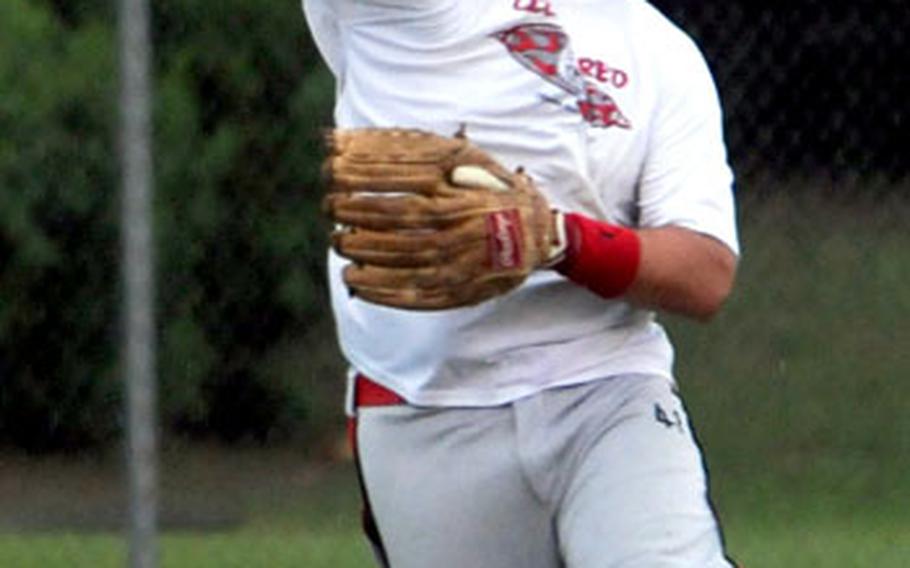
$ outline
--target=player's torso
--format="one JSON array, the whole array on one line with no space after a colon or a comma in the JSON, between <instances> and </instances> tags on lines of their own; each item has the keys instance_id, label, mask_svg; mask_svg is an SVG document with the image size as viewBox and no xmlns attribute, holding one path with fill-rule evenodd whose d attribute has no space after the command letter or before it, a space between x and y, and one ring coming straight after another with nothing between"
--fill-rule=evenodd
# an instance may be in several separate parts
<instances>
[{"instance_id":1,"label":"player's torso","mask_svg":"<svg viewBox=\"0 0 910 568\"><path fill-rule=\"evenodd\" d=\"M524 167L554 206L616 222L633 223L636 185L646 148L649 113L654 98L649 96L623 21L629 0L547 2L540 0L306 0L311 3L330 2L338 23L334 54L322 44L339 83L336 122L341 127L414 127L451 135L464 126L470 139L509 167ZM351 362L373 378L421 403L469 405L504 402L545 387L635 370L659 373L668 370L670 355L661 331L650 324L651 315L619 302L608 302L548 271L537 272L521 289L473 308L434 313L408 313L374 306L348 296L340 279L343 260L332 254L330 268L334 308L343 350Z\"/></svg>"}]
</instances>

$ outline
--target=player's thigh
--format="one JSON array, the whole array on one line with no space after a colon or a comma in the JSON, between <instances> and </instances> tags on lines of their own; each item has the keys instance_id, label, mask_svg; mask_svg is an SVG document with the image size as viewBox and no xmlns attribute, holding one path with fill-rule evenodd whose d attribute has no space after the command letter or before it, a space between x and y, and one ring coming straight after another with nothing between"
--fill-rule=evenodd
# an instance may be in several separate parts
<instances>
[{"instance_id":1,"label":"player's thigh","mask_svg":"<svg viewBox=\"0 0 910 568\"><path fill-rule=\"evenodd\" d=\"M513 424L508 409L460 410L438 411L394 407L362 409L359 414L358 442L362 471L367 493L390 564L396 568L462 568L466 566L481 566L485 568L555 568L560 565L551 518L527 488L515 458Z\"/></svg>"},{"instance_id":2,"label":"player's thigh","mask_svg":"<svg viewBox=\"0 0 910 568\"><path fill-rule=\"evenodd\" d=\"M630 388L625 402L611 419L611 424L593 443L570 482L558 523L559 536L568 568L728 568L718 525L708 498L707 480L700 449L694 438L682 403L665 379L643 379Z\"/></svg>"}]
</instances>

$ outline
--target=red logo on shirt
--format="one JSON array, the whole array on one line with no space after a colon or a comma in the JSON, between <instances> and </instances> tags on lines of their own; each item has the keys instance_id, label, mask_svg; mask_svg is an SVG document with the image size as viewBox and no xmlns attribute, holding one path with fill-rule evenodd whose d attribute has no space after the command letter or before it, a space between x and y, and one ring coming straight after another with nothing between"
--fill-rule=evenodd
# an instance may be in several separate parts
<instances>
[{"instance_id":1,"label":"red logo on shirt","mask_svg":"<svg viewBox=\"0 0 910 568\"><path fill-rule=\"evenodd\" d=\"M517 10L551 17L555 15L552 9L551 3L547 0L514 0L514 8Z\"/></svg>"},{"instance_id":2,"label":"red logo on shirt","mask_svg":"<svg viewBox=\"0 0 910 568\"><path fill-rule=\"evenodd\" d=\"M602 83L608 84L613 87L618 89L622 89L628 84L629 80L628 74L624 71L620 69L612 68L603 61L595 59L583 57L578 62L579 69L585 76L590 77Z\"/></svg>"},{"instance_id":3,"label":"red logo on shirt","mask_svg":"<svg viewBox=\"0 0 910 568\"><path fill-rule=\"evenodd\" d=\"M592 85L586 85L586 97L578 102L579 110L586 121L596 126L605 127L616 126L627 129L630 128L631 124L622 113L617 104L613 99Z\"/></svg>"},{"instance_id":4,"label":"red logo on shirt","mask_svg":"<svg viewBox=\"0 0 910 568\"><path fill-rule=\"evenodd\" d=\"M586 121L596 127L607 128L611 127L630 128L631 124L612 97L603 91L596 85L587 80L572 52L568 36L560 26L547 23L537 23L520 25L494 35L517 61L547 81L557 86L575 99L575 110L581 114ZM559 102L548 97L549 102Z\"/></svg>"}]
</instances>

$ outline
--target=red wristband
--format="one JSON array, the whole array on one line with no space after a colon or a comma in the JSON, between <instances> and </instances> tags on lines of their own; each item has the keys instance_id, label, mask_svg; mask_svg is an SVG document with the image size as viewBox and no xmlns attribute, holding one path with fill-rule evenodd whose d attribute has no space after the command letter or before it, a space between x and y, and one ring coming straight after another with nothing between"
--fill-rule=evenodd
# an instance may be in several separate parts
<instances>
[{"instance_id":1,"label":"red wristband","mask_svg":"<svg viewBox=\"0 0 910 568\"><path fill-rule=\"evenodd\" d=\"M637 275L641 257L641 246L639 236L631 229L592 219L576 213L564 214L567 245L564 258L553 268L570 280L589 289L604 298L615 298L624 294L633 283Z\"/></svg>"}]
</instances>

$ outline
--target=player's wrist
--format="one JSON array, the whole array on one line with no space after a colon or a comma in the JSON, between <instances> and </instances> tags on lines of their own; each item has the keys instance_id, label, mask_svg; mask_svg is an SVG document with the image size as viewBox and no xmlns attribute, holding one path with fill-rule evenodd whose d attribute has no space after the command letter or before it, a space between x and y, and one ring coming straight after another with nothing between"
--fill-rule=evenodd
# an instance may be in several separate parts
<instances>
[{"instance_id":1,"label":"player's wrist","mask_svg":"<svg viewBox=\"0 0 910 568\"><path fill-rule=\"evenodd\" d=\"M641 260L641 243L637 233L629 228L593 219L577 213L560 214L565 243L561 254L550 267L577 284L584 286L602 297L610 299L620 297L628 291L636 279Z\"/></svg>"},{"instance_id":2,"label":"player's wrist","mask_svg":"<svg viewBox=\"0 0 910 568\"><path fill-rule=\"evenodd\" d=\"M565 259L568 243L565 215L563 212L556 209L551 209L551 233L552 237L550 241L548 253L543 268L553 268Z\"/></svg>"}]
</instances>

